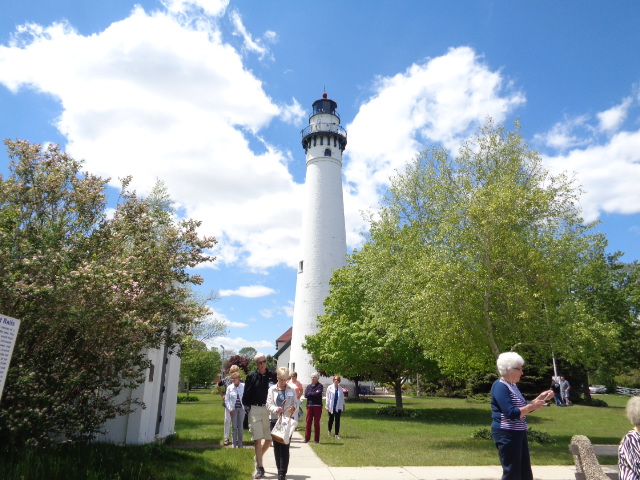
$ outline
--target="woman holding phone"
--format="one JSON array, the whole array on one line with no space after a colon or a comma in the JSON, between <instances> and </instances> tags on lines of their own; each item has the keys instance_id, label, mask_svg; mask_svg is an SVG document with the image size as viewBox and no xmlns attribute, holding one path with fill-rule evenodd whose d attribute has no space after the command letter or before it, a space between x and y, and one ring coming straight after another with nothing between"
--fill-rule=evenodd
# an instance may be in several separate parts
<instances>
[{"instance_id":1,"label":"woman holding phone","mask_svg":"<svg viewBox=\"0 0 640 480\"><path fill-rule=\"evenodd\" d=\"M492 436L498 450L503 470L502 480L533 480L527 436L527 427L526 416L542 407L547 399L549 399L554 395L553 390L544 391L534 400L529 404L516 386L523 374L524 359L515 352L507 352L499 355L497 362L497 367L500 378L494 382L491 390L492 396L491 401L493 422L492 427Z\"/></svg>"}]
</instances>

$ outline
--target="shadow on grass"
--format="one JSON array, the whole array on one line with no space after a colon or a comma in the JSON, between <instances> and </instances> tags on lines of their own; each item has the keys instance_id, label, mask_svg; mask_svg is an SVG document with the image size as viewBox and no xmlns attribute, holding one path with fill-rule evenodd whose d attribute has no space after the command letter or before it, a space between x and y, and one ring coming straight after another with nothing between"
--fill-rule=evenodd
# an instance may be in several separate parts
<instances>
[{"instance_id":1,"label":"shadow on grass","mask_svg":"<svg viewBox=\"0 0 640 480\"><path fill-rule=\"evenodd\" d=\"M377 408L357 409L353 409L346 411L344 415L355 419L368 420L373 420L387 422L404 422L409 421L413 423L430 424L440 424L444 423L458 425L481 425L485 426L491 423L490 413L484 410L469 408L439 408L431 409L427 408L415 409L405 407L407 411L419 413L417 417L396 417L380 415L377 414Z\"/></svg>"},{"instance_id":2,"label":"shadow on grass","mask_svg":"<svg viewBox=\"0 0 640 480\"><path fill-rule=\"evenodd\" d=\"M219 480L243 479L247 477L247 468L242 469L238 463L231 458L221 462L213 462L204 455L207 450L195 451L188 451L162 445L130 446L124 447L112 445L87 445L61 446L44 451L38 450L28 450L4 454L0 462L0 477L4 480L102 480L106 479L133 480L194 480L198 479Z\"/></svg>"}]
</instances>

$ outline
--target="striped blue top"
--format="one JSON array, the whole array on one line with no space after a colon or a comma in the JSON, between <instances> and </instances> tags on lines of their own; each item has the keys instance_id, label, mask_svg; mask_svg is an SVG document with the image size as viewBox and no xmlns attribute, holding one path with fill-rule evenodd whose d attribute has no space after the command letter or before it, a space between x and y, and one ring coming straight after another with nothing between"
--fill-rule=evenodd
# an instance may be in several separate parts
<instances>
[{"instance_id":1,"label":"striped blue top","mask_svg":"<svg viewBox=\"0 0 640 480\"><path fill-rule=\"evenodd\" d=\"M618 450L619 456L619 480L640 480L640 433L635 429L633 429L623 438Z\"/></svg>"},{"instance_id":2,"label":"striped blue top","mask_svg":"<svg viewBox=\"0 0 640 480\"><path fill-rule=\"evenodd\" d=\"M492 396L491 401L493 422L491 427L495 429L517 431L527 431L527 426L526 418L520 418L521 413L520 408L527 406L527 402L515 384L512 384L502 379L498 379L494 383L491 390Z\"/></svg>"}]
</instances>

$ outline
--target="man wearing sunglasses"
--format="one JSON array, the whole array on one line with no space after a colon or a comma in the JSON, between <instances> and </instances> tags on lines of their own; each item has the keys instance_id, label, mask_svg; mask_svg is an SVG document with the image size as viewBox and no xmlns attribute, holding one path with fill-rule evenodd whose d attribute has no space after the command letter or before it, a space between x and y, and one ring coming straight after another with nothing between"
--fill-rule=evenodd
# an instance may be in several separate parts
<instances>
[{"instance_id":1,"label":"man wearing sunglasses","mask_svg":"<svg viewBox=\"0 0 640 480\"><path fill-rule=\"evenodd\" d=\"M248 422L252 440L254 441L256 470L255 478L258 479L264 478L265 473L262 460L264 455L269 448L272 440L270 430L270 414L266 407L268 392L269 388L277 383L277 380L275 372L267 370L266 359L265 354L259 353L254 357L257 368L248 375L246 379L242 403L246 406L250 408L248 415Z\"/></svg>"}]
</instances>

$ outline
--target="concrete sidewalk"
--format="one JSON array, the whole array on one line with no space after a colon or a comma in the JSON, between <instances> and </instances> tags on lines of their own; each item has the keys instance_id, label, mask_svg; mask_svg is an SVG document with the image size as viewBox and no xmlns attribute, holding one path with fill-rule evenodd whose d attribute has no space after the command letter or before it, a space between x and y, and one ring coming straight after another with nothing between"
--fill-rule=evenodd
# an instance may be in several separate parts
<instances>
[{"instance_id":1,"label":"concrete sidewalk","mask_svg":"<svg viewBox=\"0 0 640 480\"><path fill-rule=\"evenodd\" d=\"M305 444L299 432L295 432L291 442L290 459L287 480L442 480L500 480L502 473L501 466L460 466L456 467L436 466L426 467L422 466L414 467L410 466L402 467L330 467L324 464L315 453L309 444ZM534 466L533 471L535 480L574 480L575 466ZM277 479L277 472L272 448L270 448L262 462L266 472L264 479Z\"/></svg>"}]
</instances>

